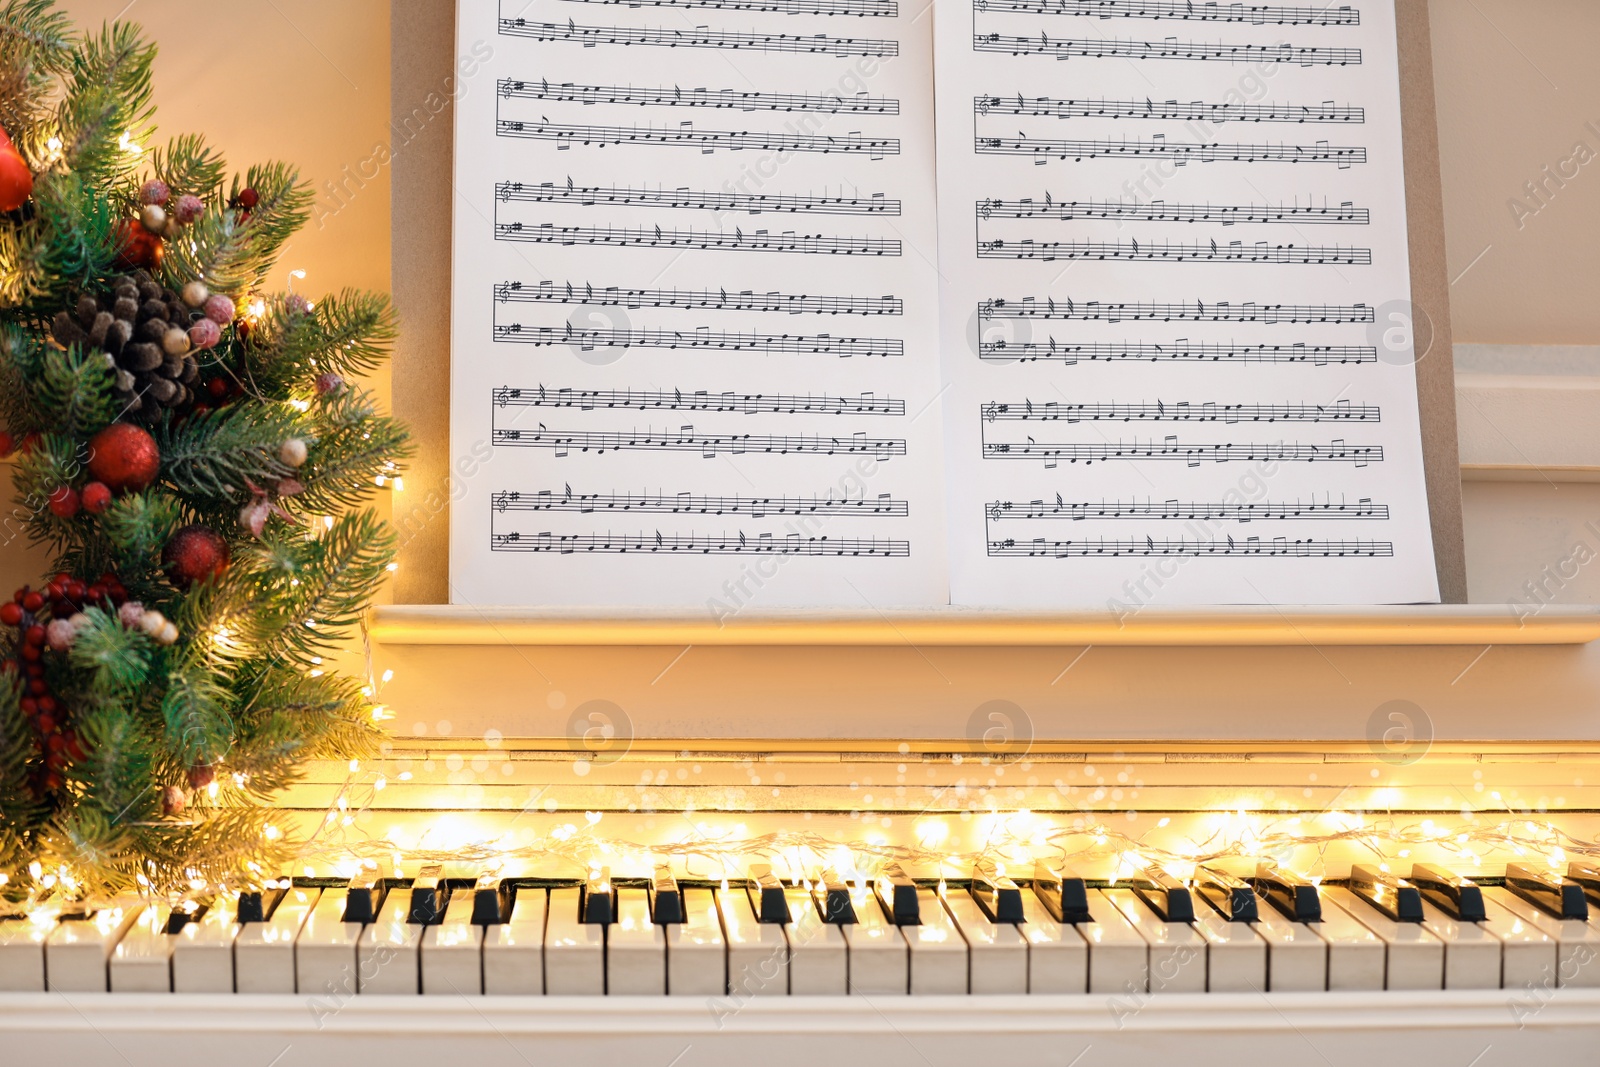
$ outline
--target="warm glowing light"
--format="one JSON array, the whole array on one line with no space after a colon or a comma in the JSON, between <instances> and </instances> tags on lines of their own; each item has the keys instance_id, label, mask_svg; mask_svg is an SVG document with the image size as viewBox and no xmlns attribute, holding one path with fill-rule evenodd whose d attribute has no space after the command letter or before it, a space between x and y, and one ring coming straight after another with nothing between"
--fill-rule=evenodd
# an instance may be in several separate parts
<instances>
[{"instance_id":1,"label":"warm glowing light","mask_svg":"<svg viewBox=\"0 0 1600 1067\"><path fill-rule=\"evenodd\" d=\"M143 151L142 147L137 144L133 139L132 131L124 131L119 138L119 147L126 152L133 154L138 154Z\"/></svg>"}]
</instances>

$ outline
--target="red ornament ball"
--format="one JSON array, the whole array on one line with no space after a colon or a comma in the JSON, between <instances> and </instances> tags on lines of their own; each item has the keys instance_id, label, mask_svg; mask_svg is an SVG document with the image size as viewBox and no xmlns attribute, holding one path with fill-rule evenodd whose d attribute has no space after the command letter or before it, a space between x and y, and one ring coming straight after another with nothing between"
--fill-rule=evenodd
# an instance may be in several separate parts
<instances>
[{"instance_id":1,"label":"red ornament ball","mask_svg":"<svg viewBox=\"0 0 1600 1067\"><path fill-rule=\"evenodd\" d=\"M48 505L51 512L58 517L64 519L71 519L79 512L81 503L79 493L75 490L68 486L60 486L51 493L48 498Z\"/></svg>"},{"instance_id":2,"label":"red ornament ball","mask_svg":"<svg viewBox=\"0 0 1600 1067\"><path fill-rule=\"evenodd\" d=\"M19 603L10 602L0 605L0 622L8 626L15 626L20 625L23 618L23 608Z\"/></svg>"},{"instance_id":3,"label":"red ornament ball","mask_svg":"<svg viewBox=\"0 0 1600 1067\"><path fill-rule=\"evenodd\" d=\"M230 550L224 539L212 529L197 523L179 529L163 548L162 559L170 579L179 589L188 589L192 584L213 578L225 572L230 560Z\"/></svg>"},{"instance_id":4,"label":"red ornament ball","mask_svg":"<svg viewBox=\"0 0 1600 1067\"><path fill-rule=\"evenodd\" d=\"M118 423L105 428L90 439L88 469L93 478L114 492L142 490L153 483L159 473L160 455L156 442L149 432L132 424Z\"/></svg>"},{"instance_id":5,"label":"red ornament ball","mask_svg":"<svg viewBox=\"0 0 1600 1067\"><path fill-rule=\"evenodd\" d=\"M112 499L111 491L106 484L97 481L88 483L83 489L80 495L82 505L85 511L96 515L104 513L110 506Z\"/></svg>"},{"instance_id":6,"label":"red ornament ball","mask_svg":"<svg viewBox=\"0 0 1600 1067\"><path fill-rule=\"evenodd\" d=\"M154 272L164 256L164 246L161 238L146 228L136 219L126 219L117 225L118 250L115 262L116 267L123 270L143 269Z\"/></svg>"},{"instance_id":7,"label":"red ornament ball","mask_svg":"<svg viewBox=\"0 0 1600 1067\"><path fill-rule=\"evenodd\" d=\"M33 175L27 163L12 143L4 130L0 127L0 211L12 211L22 206L32 193Z\"/></svg>"}]
</instances>

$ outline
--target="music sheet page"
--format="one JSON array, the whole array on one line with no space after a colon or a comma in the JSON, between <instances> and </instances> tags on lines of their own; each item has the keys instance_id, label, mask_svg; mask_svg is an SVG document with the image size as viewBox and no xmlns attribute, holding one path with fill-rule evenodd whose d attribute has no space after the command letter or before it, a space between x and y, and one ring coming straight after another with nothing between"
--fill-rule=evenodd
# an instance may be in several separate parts
<instances>
[{"instance_id":1,"label":"music sheet page","mask_svg":"<svg viewBox=\"0 0 1600 1067\"><path fill-rule=\"evenodd\" d=\"M1156 0L939 0L936 19L942 339L946 370L952 600L965 605L1138 609L1148 604L1437 602L1421 451L1412 330L1393 3L1269 5Z\"/></svg>"},{"instance_id":2,"label":"music sheet page","mask_svg":"<svg viewBox=\"0 0 1600 1067\"><path fill-rule=\"evenodd\" d=\"M460 475L452 504L452 602L482 605L666 606L702 608L719 619L756 607L833 605L855 610L947 604L937 311L931 0L459 0L458 43L464 54L476 43L493 90L466 92L458 103L454 220L452 454Z\"/></svg>"}]
</instances>

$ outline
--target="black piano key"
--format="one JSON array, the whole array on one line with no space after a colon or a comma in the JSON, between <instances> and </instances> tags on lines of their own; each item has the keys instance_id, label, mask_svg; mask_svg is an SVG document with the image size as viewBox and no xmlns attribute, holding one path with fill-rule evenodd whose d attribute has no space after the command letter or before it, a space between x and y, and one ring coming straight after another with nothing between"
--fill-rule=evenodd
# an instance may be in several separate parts
<instances>
[{"instance_id":1,"label":"black piano key","mask_svg":"<svg viewBox=\"0 0 1600 1067\"><path fill-rule=\"evenodd\" d=\"M756 913L758 922L766 924L785 924L792 921L783 884L766 864L754 864L749 867L746 889L752 907Z\"/></svg>"},{"instance_id":2,"label":"black piano key","mask_svg":"<svg viewBox=\"0 0 1600 1067\"><path fill-rule=\"evenodd\" d=\"M1199 893L1228 921L1239 923L1253 923L1259 920L1256 894L1252 887L1243 880L1224 872L1200 868L1196 870L1195 885Z\"/></svg>"},{"instance_id":3,"label":"black piano key","mask_svg":"<svg viewBox=\"0 0 1600 1067\"><path fill-rule=\"evenodd\" d=\"M836 924L854 924L858 922L849 886L833 868L826 868L815 881L813 887L813 897L825 922Z\"/></svg>"},{"instance_id":4,"label":"black piano key","mask_svg":"<svg viewBox=\"0 0 1600 1067\"><path fill-rule=\"evenodd\" d=\"M896 925L920 925L920 913L918 889L915 883L904 871L898 863L889 862L884 864L874 882L874 891L886 916Z\"/></svg>"},{"instance_id":5,"label":"black piano key","mask_svg":"<svg viewBox=\"0 0 1600 1067\"><path fill-rule=\"evenodd\" d=\"M1581 886L1584 893L1595 905L1600 906L1600 867L1583 861L1573 861L1568 864L1567 878Z\"/></svg>"},{"instance_id":6,"label":"black piano key","mask_svg":"<svg viewBox=\"0 0 1600 1067\"><path fill-rule=\"evenodd\" d=\"M1352 869L1348 887L1357 895L1394 921L1419 923L1423 920L1422 897L1417 887L1404 880L1370 865L1354 865Z\"/></svg>"},{"instance_id":7,"label":"black piano key","mask_svg":"<svg viewBox=\"0 0 1600 1067\"><path fill-rule=\"evenodd\" d=\"M971 894L990 921L997 923L1020 923L1025 922L1021 890L1012 879L999 873L997 866L992 860L980 859L975 863L971 888Z\"/></svg>"},{"instance_id":8,"label":"black piano key","mask_svg":"<svg viewBox=\"0 0 1600 1067\"><path fill-rule=\"evenodd\" d=\"M1584 886L1576 880L1552 870L1543 870L1520 864L1509 864L1506 869L1505 888L1546 913L1559 918L1587 920L1588 908Z\"/></svg>"},{"instance_id":9,"label":"black piano key","mask_svg":"<svg viewBox=\"0 0 1600 1067\"><path fill-rule=\"evenodd\" d=\"M1253 883L1257 892L1287 918L1294 922L1313 923L1322 921L1321 899L1317 886L1307 880L1263 862L1258 864Z\"/></svg>"},{"instance_id":10,"label":"black piano key","mask_svg":"<svg viewBox=\"0 0 1600 1067\"><path fill-rule=\"evenodd\" d=\"M615 922L617 914L615 888L612 884L609 868L590 868L580 896L580 920L586 924L607 925Z\"/></svg>"},{"instance_id":11,"label":"black piano key","mask_svg":"<svg viewBox=\"0 0 1600 1067\"><path fill-rule=\"evenodd\" d=\"M1071 924L1087 923L1092 921L1089 911L1087 886L1084 879L1066 871L1055 870L1044 861L1039 861L1036 865L1033 882L1034 891L1052 917L1059 922Z\"/></svg>"},{"instance_id":12,"label":"black piano key","mask_svg":"<svg viewBox=\"0 0 1600 1067\"><path fill-rule=\"evenodd\" d=\"M1480 887L1470 879L1457 875L1445 868L1434 864L1416 863L1412 868L1409 880L1424 898L1460 922L1483 922L1487 917Z\"/></svg>"},{"instance_id":13,"label":"black piano key","mask_svg":"<svg viewBox=\"0 0 1600 1067\"><path fill-rule=\"evenodd\" d=\"M471 924L484 926L500 924L504 919L507 909L508 890L496 873L485 872L479 876L473 890L473 905L470 920Z\"/></svg>"},{"instance_id":14,"label":"black piano key","mask_svg":"<svg viewBox=\"0 0 1600 1067\"><path fill-rule=\"evenodd\" d=\"M658 865L655 869L652 881L649 887L649 904L652 922L656 925L679 924L685 922L686 915L684 909L683 896L676 879L667 865Z\"/></svg>"},{"instance_id":15,"label":"black piano key","mask_svg":"<svg viewBox=\"0 0 1600 1067\"><path fill-rule=\"evenodd\" d=\"M179 934L185 926L192 922L198 921L208 910L209 905L193 901L186 901L171 910L162 930L168 935Z\"/></svg>"},{"instance_id":16,"label":"black piano key","mask_svg":"<svg viewBox=\"0 0 1600 1067\"><path fill-rule=\"evenodd\" d=\"M431 925L442 921L445 909L447 890L442 878L443 869L441 864L429 864L423 866L411 885L408 912L408 923L424 925Z\"/></svg>"},{"instance_id":17,"label":"black piano key","mask_svg":"<svg viewBox=\"0 0 1600 1067\"><path fill-rule=\"evenodd\" d=\"M1195 916L1191 891L1181 882L1157 866L1150 866L1142 873L1143 883L1135 883L1133 889L1164 921L1176 923L1188 923L1194 921Z\"/></svg>"},{"instance_id":18,"label":"black piano key","mask_svg":"<svg viewBox=\"0 0 1600 1067\"><path fill-rule=\"evenodd\" d=\"M270 879L263 888L245 890L240 893L237 904L237 921L241 923L264 922L270 918L277 905L286 893L290 883L287 878L280 881Z\"/></svg>"},{"instance_id":19,"label":"black piano key","mask_svg":"<svg viewBox=\"0 0 1600 1067\"><path fill-rule=\"evenodd\" d=\"M384 894L384 886L375 869L363 867L351 878L347 891L345 909L342 918L343 922L369 924L375 922Z\"/></svg>"}]
</instances>

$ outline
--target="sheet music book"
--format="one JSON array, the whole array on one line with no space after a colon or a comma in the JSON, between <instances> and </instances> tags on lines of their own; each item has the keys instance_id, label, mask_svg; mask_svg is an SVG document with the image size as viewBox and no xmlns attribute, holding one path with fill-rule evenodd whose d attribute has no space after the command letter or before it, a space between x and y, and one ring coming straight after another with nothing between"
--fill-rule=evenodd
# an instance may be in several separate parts
<instances>
[{"instance_id":1,"label":"sheet music book","mask_svg":"<svg viewBox=\"0 0 1600 1067\"><path fill-rule=\"evenodd\" d=\"M702 608L717 618L792 606L852 611L949 606L1135 610L1147 605L1437 602L1417 403L1393 0L1286 4L1115 0L459 0L453 267L451 585L456 604Z\"/></svg>"}]
</instances>

